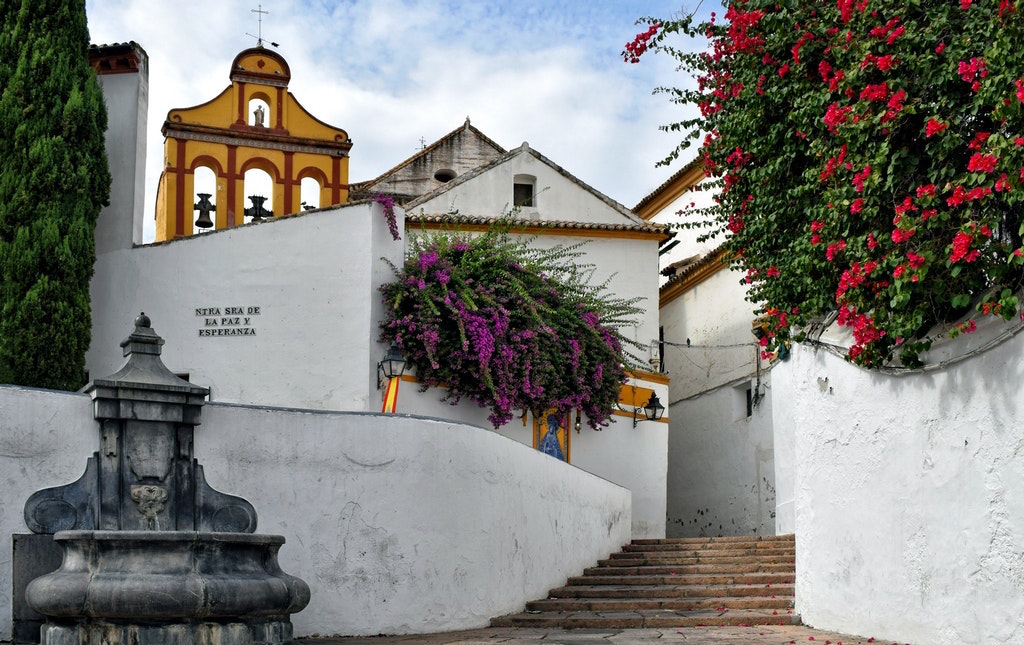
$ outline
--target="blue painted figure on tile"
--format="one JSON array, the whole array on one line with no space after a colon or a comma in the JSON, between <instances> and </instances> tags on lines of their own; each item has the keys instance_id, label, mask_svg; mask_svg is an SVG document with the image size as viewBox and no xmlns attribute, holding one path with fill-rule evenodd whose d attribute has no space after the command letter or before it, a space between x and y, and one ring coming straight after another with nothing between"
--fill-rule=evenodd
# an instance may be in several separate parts
<instances>
[{"instance_id":1,"label":"blue painted figure on tile","mask_svg":"<svg viewBox=\"0 0 1024 645\"><path fill-rule=\"evenodd\" d=\"M560 460L566 461L558 438L559 426L559 417L555 414L549 414L547 418L547 431L539 446L539 450Z\"/></svg>"}]
</instances>

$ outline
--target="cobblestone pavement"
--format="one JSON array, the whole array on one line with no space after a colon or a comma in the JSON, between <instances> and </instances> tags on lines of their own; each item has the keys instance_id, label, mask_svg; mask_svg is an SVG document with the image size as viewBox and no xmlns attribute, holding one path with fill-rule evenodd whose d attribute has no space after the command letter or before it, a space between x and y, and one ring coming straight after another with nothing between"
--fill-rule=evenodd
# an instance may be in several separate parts
<instances>
[{"instance_id":1,"label":"cobblestone pavement","mask_svg":"<svg viewBox=\"0 0 1024 645\"><path fill-rule=\"evenodd\" d=\"M420 635L362 637L304 638L295 640L303 645L389 645L393 644L454 645L534 645L553 644L576 645L624 645L658 643L680 643L692 645L781 645L793 644L834 645L894 645L895 641L869 637L859 637L818 630L802 626L754 626L750 627L705 627L678 629L579 629L575 630L520 628L487 628L467 631Z\"/></svg>"}]
</instances>

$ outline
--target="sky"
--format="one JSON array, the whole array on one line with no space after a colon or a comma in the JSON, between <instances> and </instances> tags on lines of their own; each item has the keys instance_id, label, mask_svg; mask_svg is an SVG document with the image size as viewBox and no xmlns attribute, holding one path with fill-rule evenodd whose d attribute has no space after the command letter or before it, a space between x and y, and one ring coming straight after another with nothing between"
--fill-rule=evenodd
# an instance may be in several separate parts
<instances>
[{"instance_id":1,"label":"sky","mask_svg":"<svg viewBox=\"0 0 1024 645\"><path fill-rule=\"evenodd\" d=\"M638 64L626 64L619 53L639 30L634 21L643 16L671 17L694 11L704 17L718 6L717 0L267 0L262 3L238 0L86 0L90 38L96 44L136 41L149 56L149 99L144 241L154 239L153 210L163 146L160 129L169 110L204 103L229 86L229 66L237 53L256 44L256 34L288 61L292 75L289 90L312 115L347 132L354 144L350 156L350 183L374 178L461 125L468 116L475 127L508 150L526 143L605 195L631 208L696 153L667 167L655 167L679 142L679 135L659 131L658 126L680 120L684 109L652 91L656 86L690 83L667 56L647 56ZM268 12L259 24L255 8Z\"/></svg>"}]
</instances>

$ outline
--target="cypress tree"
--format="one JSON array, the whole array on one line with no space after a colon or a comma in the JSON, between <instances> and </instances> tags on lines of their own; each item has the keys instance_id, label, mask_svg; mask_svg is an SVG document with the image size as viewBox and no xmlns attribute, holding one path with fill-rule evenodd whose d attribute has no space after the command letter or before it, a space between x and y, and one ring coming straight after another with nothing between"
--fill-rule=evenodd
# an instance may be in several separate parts
<instances>
[{"instance_id":1,"label":"cypress tree","mask_svg":"<svg viewBox=\"0 0 1024 645\"><path fill-rule=\"evenodd\" d=\"M85 381L85 354L91 338L90 285L95 257L94 230L99 211L108 202L110 183L104 140L107 117L101 89L88 59L89 39L84 0L3 0L0 11L0 382L67 390L78 389Z\"/></svg>"}]
</instances>

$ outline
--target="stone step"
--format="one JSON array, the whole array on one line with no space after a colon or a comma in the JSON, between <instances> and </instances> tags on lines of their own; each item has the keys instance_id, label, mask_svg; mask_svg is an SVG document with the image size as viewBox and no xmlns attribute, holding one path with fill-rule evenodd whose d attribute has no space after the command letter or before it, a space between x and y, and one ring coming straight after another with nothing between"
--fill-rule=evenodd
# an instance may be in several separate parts
<instances>
[{"instance_id":1,"label":"stone step","mask_svg":"<svg viewBox=\"0 0 1024 645\"><path fill-rule=\"evenodd\" d=\"M636 545L630 544L623 547L622 553L642 553L649 554L662 553L674 555L684 555L694 557L714 555L719 557L795 555L795 548L791 547L757 548L707 549L694 549L688 545Z\"/></svg>"},{"instance_id":2,"label":"stone step","mask_svg":"<svg viewBox=\"0 0 1024 645\"><path fill-rule=\"evenodd\" d=\"M528 603L524 612L493 619L491 625L509 627L618 629L629 628L676 628L704 626L777 625L800 624L800 617L794 613L795 545L792 535L767 538L693 538L658 540L636 540L584 572L581 576L570 577L565 585L551 590L547 598Z\"/></svg>"},{"instance_id":3,"label":"stone step","mask_svg":"<svg viewBox=\"0 0 1024 645\"><path fill-rule=\"evenodd\" d=\"M738 543L786 543L795 544L795 535L749 537L749 536L703 537L675 538L635 539L631 543L640 545L651 544L700 544L709 545L713 547L731 545Z\"/></svg>"},{"instance_id":4,"label":"stone step","mask_svg":"<svg viewBox=\"0 0 1024 645\"><path fill-rule=\"evenodd\" d=\"M772 572L793 574L793 564L779 563L742 563L738 564L714 563L684 564L686 565L645 563L641 565L630 566L614 565L603 565L585 569L584 576L596 575L603 576L611 575L620 576L680 575L691 574L738 574Z\"/></svg>"},{"instance_id":5,"label":"stone step","mask_svg":"<svg viewBox=\"0 0 1024 645\"><path fill-rule=\"evenodd\" d=\"M618 553L607 559L597 561L599 566L624 567L647 566L667 566L676 565L681 566L703 564L751 564L755 563L782 564L795 567L795 555L766 557L760 556L737 556L733 557L709 556L692 557L678 556L666 553L652 556L648 554L636 553Z\"/></svg>"},{"instance_id":6,"label":"stone step","mask_svg":"<svg viewBox=\"0 0 1024 645\"><path fill-rule=\"evenodd\" d=\"M730 609L760 609L778 611L778 614L792 613L794 602L793 596L739 596L737 597L689 597L599 598L553 598L529 602L526 607L527 611L544 611L549 612L572 611L622 611L664 609L676 611L682 610L689 611L725 608Z\"/></svg>"},{"instance_id":7,"label":"stone step","mask_svg":"<svg viewBox=\"0 0 1024 645\"><path fill-rule=\"evenodd\" d=\"M770 573L726 574L694 574L670 575L591 575L570 577L566 586L579 585L661 585L668 586L691 585L754 585L789 584L793 582L794 576L792 572Z\"/></svg>"},{"instance_id":8,"label":"stone step","mask_svg":"<svg viewBox=\"0 0 1024 645\"><path fill-rule=\"evenodd\" d=\"M775 596L792 598L794 594L794 584L781 584L779 585L756 585L743 586L721 585L684 585L674 586L652 585L624 585L620 586L602 585L591 586L587 585L566 586L553 589L548 594L548 598L624 598L657 597L708 597L712 598L746 596L768 597Z\"/></svg>"},{"instance_id":9,"label":"stone step","mask_svg":"<svg viewBox=\"0 0 1024 645\"><path fill-rule=\"evenodd\" d=\"M795 625L801 624L799 617L791 614L775 614L767 610L734 610L724 609L720 611L714 609L689 611L655 610L588 612L561 612L521 613L493 619L491 625L498 627L554 628L578 629L679 628L708 626Z\"/></svg>"}]
</instances>

